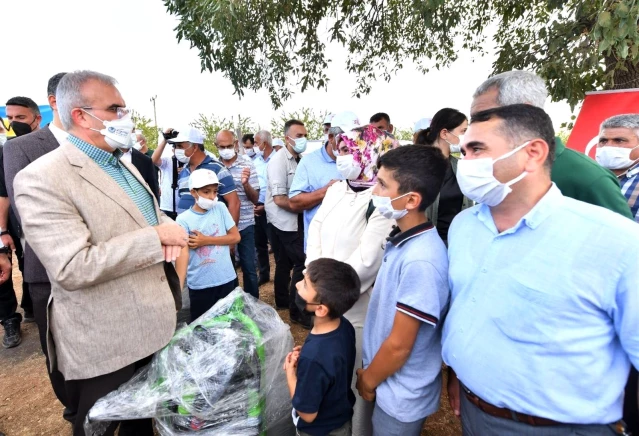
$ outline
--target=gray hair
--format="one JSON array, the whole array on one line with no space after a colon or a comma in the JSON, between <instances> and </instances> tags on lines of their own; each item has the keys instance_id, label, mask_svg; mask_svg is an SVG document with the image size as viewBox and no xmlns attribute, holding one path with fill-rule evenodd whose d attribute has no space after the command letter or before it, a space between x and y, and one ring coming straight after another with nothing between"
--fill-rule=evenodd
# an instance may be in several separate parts
<instances>
[{"instance_id":1,"label":"gray hair","mask_svg":"<svg viewBox=\"0 0 639 436\"><path fill-rule=\"evenodd\" d=\"M329 128L328 133L329 134L334 135L338 135L344 133L344 131L338 126L333 126Z\"/></svg>"},{"instance_id":2,"label":"gray hair","mask_svg":"<svg viewBox=\"0 0 639 436\"><path fill-rule=\"evenodd\" d=\"M639 114L620 114L607 119L601 124L601 130L605 129L618 128L624 128L631 129L638 133L639 133Z\"/></svg>"},{"instance_id":3,"label":"gray hair","mask_svg":"<svg viewBox=\"0 0 639 436\"><path fill-rule=\"evenodd\" d=\"M82 93L82 86L89 81L94 80L107 85L115 86L117 82L113 77L97 72L86 70L64 74L56 90L56 100L58 109L58 113L62 124L67 132L72 128L73 124L71 113L74 108L90 106L91 102Z\"/></svg>"},{"instance_id":4,"label":"gray hair","mask_svg":"<svg viewBox=\"0 0 639 436\"><path fill-rule=\"evenodd\" d=\"M492 89L496 88L498 92L498 102L500 106L504 106L516 104L528 104L543 109L548 93L544 81L538 76L532 72L516 70L512 70L491 77L484 82L478 87L473 95L473 99L479 97Z\"/></svg>"},{"instance_id":5,"label":"gray hair","mask_svg":"<svg viewBox=\"0 0 639 436\"><path fill-rule=\"evenodd\" d=\"M261 130L256 133L254 137L257 141L258 138L264 142L272 146L273 141L272 140L272 136L270 132L265 130Z\"/></svg>"}]
</instances>

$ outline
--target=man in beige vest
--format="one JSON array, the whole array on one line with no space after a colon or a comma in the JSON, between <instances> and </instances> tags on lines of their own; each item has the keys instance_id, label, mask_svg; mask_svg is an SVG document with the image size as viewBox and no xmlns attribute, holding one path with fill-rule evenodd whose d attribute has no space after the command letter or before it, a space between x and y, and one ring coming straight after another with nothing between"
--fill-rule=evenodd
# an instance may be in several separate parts
<instances>
[{"instance_id":1,"label":"man in beige vest","mask_svg":"<svg viewBox=\"0 0 639 436\"><path fill-rule=\"evenodd\" d=\"M112 77L89 71L65 74L58 87L56 97L60 119L69 136L58 148L30 164L16 176L14 183L15 199L26 239L46 269L52 285L48 309L48 350L52 368L57 368L64 375L67 394L78 412L72 428L74 435L84 435L83 423L87 413L97 400L130 379L137 368L148 362L151 355L168 343L176 326L176 307L165 262L174 261L187 240L185 231L160 212L152 192L134 167L120 160L120 148L129 145L133 123ZM119 434L153 435L151 420L123 421ZM118 423L114 423L106 434L113 434Z\"/></svg>"}]
</instances>

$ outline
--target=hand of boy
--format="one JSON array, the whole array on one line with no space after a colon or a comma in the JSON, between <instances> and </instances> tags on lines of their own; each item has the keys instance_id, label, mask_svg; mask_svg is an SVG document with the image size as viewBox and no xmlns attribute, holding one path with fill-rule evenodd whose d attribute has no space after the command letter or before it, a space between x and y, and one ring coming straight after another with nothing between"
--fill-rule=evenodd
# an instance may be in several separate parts
<instances>
[{"instance_id":1,"label":"hand of boy","mask_svg":"<svg viewBox=\"0 0 639 436\"><path fill-rule=\"evenodd\" d=\"M296 373L297 364L299 357L299 352L296 353L294 350L293 352L288 353L285 359L284 366L283 370L284 369L287 375L288 376L295 375Z\"/></svg>"},{"instance_id":2,"label":"hand of boy","mask_svg":"<svg viewBox=\"0 0 639 436\"><path fill-rule=\"evenodd\" d=\"M376 396L375 389L367 384L365 380L365 370L360 368L356 372L357 378L356 387L360 396L367 401L374 401Z\"/></svg>"},{"instance_id":3,"label":"hand of boy","mask_svg":"<svg viewBox=\"0 0 639 436\"><path fill-rule=\"evenodd\" d=\"M189 235L188 244L189 248L194 249L207 245L205 241L206 236L204 235L200 232L196 230L193 230Z\"/></svg>"}]
</instances>

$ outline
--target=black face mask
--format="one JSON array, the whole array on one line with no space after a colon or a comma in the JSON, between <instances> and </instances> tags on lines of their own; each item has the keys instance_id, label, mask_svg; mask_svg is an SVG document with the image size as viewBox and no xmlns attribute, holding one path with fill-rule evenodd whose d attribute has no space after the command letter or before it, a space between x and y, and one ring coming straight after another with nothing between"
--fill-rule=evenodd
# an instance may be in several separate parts
<instances>
[{"instance_id":1,"label":"black face mask","mask_svg":"<svg viewBox=\"0 0 639 436\"><path fill-rule=\"evenodd\" d=\"M31 125L27 123L15 121L12 121L10 125L12 129L16 136L17 137L25 135L31 133L32 131Z\"/></svg>"},{"instance_id":2,"label":"black face mask","mask_svg":"<svg viewBox=\"0 0 639 436\"><path fill-rule=\"evenodd\" d=\"M308 303L297 293L296 292L295 299L295 303L298 309L303 313L310 316L315 316L315 312L308 311L306 308L309 304L317 306L318 305L322 303Z\"/></svg>"}]
</instances>

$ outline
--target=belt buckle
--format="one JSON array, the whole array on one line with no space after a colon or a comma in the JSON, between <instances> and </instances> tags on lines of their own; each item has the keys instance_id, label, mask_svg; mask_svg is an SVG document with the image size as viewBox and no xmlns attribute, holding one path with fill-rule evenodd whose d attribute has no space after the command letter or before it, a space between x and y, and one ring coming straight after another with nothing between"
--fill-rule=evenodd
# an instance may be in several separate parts
<instances>
[{"instance_id":1,"label":"belt buckle","mask_svg":"<svg viewBox=\"0 0 639 436\"><path fill-rule=\"evenodd\" d=\"M626 423L622 420L617 421L608 425L614 432L616 434L622 436L632 436L632 434L627 431L627 427Z\"/></svg>"}]
</instances>

